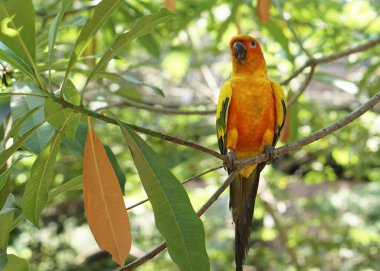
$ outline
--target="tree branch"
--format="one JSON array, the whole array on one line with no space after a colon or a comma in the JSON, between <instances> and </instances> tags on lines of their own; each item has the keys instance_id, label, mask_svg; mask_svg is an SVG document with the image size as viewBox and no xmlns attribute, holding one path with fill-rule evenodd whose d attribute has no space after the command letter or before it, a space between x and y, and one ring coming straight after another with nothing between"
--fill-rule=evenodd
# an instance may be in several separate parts
<instances>
[{"instance_id":1,"label":"tree branch","mask_svg":"<svg viewBox=\"0 0 380 271\"><path fill-rule=\"evenodd\" d=\"M358 118L373 107L380 102L380 91L366 102L350 113L343 118L335 122L324 128L317 131L306 137L305 137L274 150L272 154L272 158L276 158L296 149L298 149L302 147L320 139L343 127ZM259 163L264 161L268 161L270 158L268 154L264 153L251 158L241 159L235 162L236 169L241 169L247 166Z\"/></svg>"},{"instance_id":2,"label":"tree branch","mask_svg":"<svg viewBox=\"0 0 380 271\"><path fill-rule=\"evenodd\" d=\"M281 220L276 210L272 206L268 199L264 195L260 197L262 203L267 212L271 215L274 221L276 227L278 231L280 240L285 249L288 253L290 256L292 264L298 268L300 267L296 251L291 247L288 244L288 237L286 229Z\"/></svg>"},{"instance_id":3,"label":"tree branch","mask_svg":"<svg viewBox=\"0 0 380 271\"><path fill-rule=\"evenodd\" d=\"M314 74L315 68L317 66L313 65L312 65L309 73L304 81L296 93L295 96L292 97L288 103L288 107L291 107L296 102L306 89L309 84L310 83L312 78Z\"/></svg>"},{"instance_id":4,"label":"tree branch","mask_svg":"<svg viewBox=\"0 0 380 271\"><path fill-rule=\"evenodd\" d=\"M276 0L276 4L278 12L280 16L287 26L293 36L294 39L301 49L308 57L312 58L311 54L305 49L302 42L299 38L296 32L290 23L289 20L286 19L283 13L283 12L280 1L278 0Z\"/></svg>"},{"instance_id":5,"label":"tree branch","mask_svg":"<svg viewBox=\"0 0 380 271\"><path fill-rule=\"evenodd\" d=\"M189 147L208 154L213 156L221 160L226 161L225 157L219 153L215 151L198 144L176 137L158 132L134 125L133 124L123 123L124 124L129 126L129 127L137 132L162 139L163 140L171 142L177 144ZM95 118L111 124L118 125L118 123L113 119L104 115L87 109L81 106L76 106L58 97L53 97L54 101L60 104L65 108L69 108L76 112Z\"/></svg>"},{"instance_id":6,"label":"tree branch","mask_svg":"<svg viewBox=\"0 0 380 271\"><path fill-rule=\"evenodd\" d=\"M322 138L343 127L353 121L372 108L380 101L380 91L378 93L358 108L343 118L316 132L306 137L274 150L272 154L272 158L276 158L289 152L309 144ZM250 165L255 164L269 160L269 155L264 153L251 158L237 160L235 168L232 172L218 189L200 209L197 213L200 217L211 206L231 183L240 170L245 167ZM154 257L166 248L166 243L161 243L161 244L140 258L120 269L117 270L122 271L132 270Z\"/></svg>"},{"instance_id":7,"label":"tree branch","mask_svg":"<svg viewBox=\"0 0 380 271\"><path fill-rule=\"evenodd\" d=\"M128 106L153 112L171 115L212 115L216 113L216 110L180 110L169 108L158 107L154 106L150 106L142 103L131 101L122 101L124 102L109 105L99 108L95 111L100 111L108 109L115 107L124 107Z\"/></svg>"},{"instance_id":8,"label":"tree branch","mask_svg":"<svg viewBox=\"0 0 380 271\"><path fill-rule=\"evenodd\" d=\"M360 52L365 51L380 44L380 37L378 37L378 38L353 48L342 51L331 55L318 58L311 58L307 61L285 80L281 82L281 85L287 85L292 80L296 77L306 68L313 65L315 66L319 64L331 62L344 57L348 56L348 55Z\"/></svg>"}]
</instances>

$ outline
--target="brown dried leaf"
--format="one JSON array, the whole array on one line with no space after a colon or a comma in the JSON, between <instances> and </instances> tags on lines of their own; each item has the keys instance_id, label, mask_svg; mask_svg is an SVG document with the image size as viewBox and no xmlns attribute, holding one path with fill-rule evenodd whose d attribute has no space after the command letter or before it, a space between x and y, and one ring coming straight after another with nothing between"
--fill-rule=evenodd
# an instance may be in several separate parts
<instances>
[{"instance_id":1,"label":"brown dried leaf","mask_svg":"<svg viewBox=\"0 0 380 271\"><path fill-rule=\"evenodd\" d=\"M265 24L269 22L270 12L270 10L271 0L258 0L257 5L257 13L259 18L261 22Z\"/></svg>"},{"instance_id":2,"label":"brown dried leaf","mask_svg":"<svg viewBox=\"0 0 380 271\"><path fill-rule=\"evenodd\" d=\"M84 205L88 223L93 234L100 248L107 251L112 255L112 259L122 267L131 249L131 234L129 218L127 213L118 181L112 166L101 142L92 128L90 118L88 118L88 130L84 152L83 169L83 183Z\"/></svg>"}]
</instances>

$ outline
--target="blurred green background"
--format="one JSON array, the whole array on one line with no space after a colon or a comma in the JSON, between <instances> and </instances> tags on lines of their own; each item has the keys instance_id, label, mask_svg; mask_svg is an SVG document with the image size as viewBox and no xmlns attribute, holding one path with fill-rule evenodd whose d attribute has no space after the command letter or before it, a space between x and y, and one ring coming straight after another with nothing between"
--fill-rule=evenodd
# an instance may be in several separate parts
<instances>
[{"instance_id":1,"label":"blurred green background","mask_svg":"<svg viewBox=\"0 0 380 271\"><path fill-rule=\"evenodd\" d=\"M256 12L257 1L196 0L192 1L176 1L176 19L160 25L152 32L130 43L90 85L85 97L85 106L95 111L106 106L123 121L189 140L217 151L214 114L194 115L164 114L136 108L131 103L166 110L215 110L220 85L230 76L231 67L228 44L231 37L239 32L252 34L261 42L271 78L280 82L286 79L312 56L316 58L337 53L380 37L380 4L379 0L287 1L271 1L269 22L263 25ZM376 107L355 122L313 144L279 158L265 169L260 185L251 240L251 248L246 259L247 270L380 270L380 122L380 107ZM106 253L100 253L86 223L81 191L72 191L59 196L43 211L41 228L37 229L29 222L22 222L11 234L8 252L27 259L31 270L114 270L117 266ZM329 63L318 65L311 81L304 93L290 109L288 142L304 137L344 116L380 90L380 46ZM116 35L127 30L137 18L157 11L165 5L164 1L126 1L95 36L71 74L71 79L80 90L96 61L111 45ZM206 231L206 243L212 270L233 270L234 262L233 246L234 230L228 206L228 191L201 217ZM144 139L159 153L180 181L220 164L219 160L198 151L143 135ZM58 34L53 77L53 85L62 81L72 47L96 1L76 1L65 16ZM127 148L117 127L97 121L95 128L102 142L112 148L126 180L124 189L126 205L130 206L146 197ZM146 203L129 211L133 232L132 257L140 257L163 240L156 229L150 204ZM41 70L47 69L46 58L49 27L60 5L58 0L34 0L37 24L37 57ZM82 173L81 149L67 143L61 149L56 167L54 187ZM221 169L188 183L186 187L195 209L199 208L218 187L228 174ZM30 156L17 163L12 174L12 189L17 199L21 198L35 156ZM177 270L166 252L141 266L138 270ZM307 75L307 70L284 87L289 97L294 97ZM85 134L86 126L80 126L78 134ZM15 80L21 80L18 74L14 74ZM292 34L290 27L297 34L297 38Z\"/></svg>"}]
</instances>

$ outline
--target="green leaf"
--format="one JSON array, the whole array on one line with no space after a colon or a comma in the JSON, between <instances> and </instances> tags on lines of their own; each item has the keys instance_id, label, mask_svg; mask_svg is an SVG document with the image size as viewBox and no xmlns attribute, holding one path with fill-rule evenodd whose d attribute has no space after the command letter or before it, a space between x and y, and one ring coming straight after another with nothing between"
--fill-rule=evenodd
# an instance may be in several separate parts
<instances>
[{"instance_id":1,"label":"green leaf","mask_svg":"<svg viewBox=\"0 0 380 271\"><path fill-rule=\"evenodd\" d=\"M77 106L81 105L80 104L80 99L81 99L78 91L75 86L70 79L68 79L64 89L62 89L63 93L63 98L68 102Z\"/></svg>"},{"instance_id":2,"label":"green leaf","mask_svg":"<svg viewBox=\"0 0 380 271\"><path fill-rule=\"evenodd\" d=\"M52 200L54 198L60 194L64 193L64 192L76 190L81 190L82 188L82 181L83 183L82 175L80 175L76 177L51 190L48 195L48 201Z\"/></svg>"},{"instance_id":3,"label":"green leaf","mask_svg":"<svg viewBox=\"0 0 380 271\"><path fill-rule=\"evenodd\" d=\"M184 188L176 178L163 163L163 159L156 154L132 129L118 121L124 138L130 149L135 164L144 188L152 205L156 223L158 229L164 237L167 243L168 252L173 260L182 271L189 270L195 270L199 271L210 270L210 266L208 257L205 246L205 235L203 225L193 208L189 198Z\"/></svg>"},{"instance_id":4,"label":"green leaf","mask_svg":"<svg viewBox=\"0 0 380 271\"><path fill-rule=\"evenodd\" d=\"M14 209L15 203L15 198L13 194L9 194L7 199L1 211L3 212L0 215L0 226L1 224L0 231L0 250L6 250L8 245L10 231L11 231L14 214L13 211L18 209ZM9 209L11 211L6 212L5 209Z\"/></svg>"},{"instance_id":5,"label":"green leaf","mask_svg":"<svg viewBox=\"0 0 380 271\"><path fill-rule=\"evenodd\" d=\"M17 118L23 115L37 107L44 104L45 100L42 98L31 96L23 95L18 96L13 96L11 102L11 109L13 117ZM50 140L54 133L54 128L47 123L44 123L41 128L34 134L25 142L25 146L32 152L37 154L41 152L41 151ZM43 121L45 120L44 110L42 109L38 110L33 114L22 124L19 133L20 137L21 136ZM38 91L33 85L24 83L20 83L16 82L14 85L14 92L19 93L38 93Z\"/></svg>"},{"instance_id":6,"label":"green leaf","mask_svg":"<svg viewBox=\"0 0 380 271\"><path fill-rule=\"evenodd\" d=\"M55 114L55 116L50 118L49 122L55 129L60 129L62 125L65 125L64 131L65 135L69 138L70 141L74 141L76 132L81 118L81 114L65 108L61 105L55 102L49 101L45 103L44 112L46 116L53 116L55 112L59 112L59 114Z\"/></svg>"},{"instance_id":7,"label":"green leaf","mask_svg":"<svg viewBox=\"0 0 380 271\"><path fill-rule=\"evenodd\" d=\"M8 261L7 255L5 250L0 250L0 270L4 270L5 267Z\"/></svg>"},{"instance_id":8,"label":"green leaf","mask_svg":"<svg viewBox=\"0 0 380 271\"><path fill-rule=\"evenodd\" d=\"M5 147L5 143L12 137L19 133L19 130L20 128L27 119L38 110L42 108L42 105L41 105L34 108L30 111L19 117L13 122L11 129L6 135L4 139L0 142L0 151L3 151Z\"/></svg>"},{"instance_id":9,"label":"green leaf","mask_svg":"<svg viewBox=\"0 0 380 271\"><path fill-rule=\"evenodd\" d=\"M33 70L25 61L16 54L7 46L2 42L0 40L0 58L9 63L14 67L18 69L25 74L31 78L34 79Z\"/></svg>"},{"instance_id":10,"label":"green leaf","mask_svg":"<svg viewBox=\"0 0 380 271\"><path fill-rule=\"evenodd\" d=\"M154 14L144 16L138 19L128 32L119 35L114 42L110 48L103 56L99 61L96 66L92 72L88 77L85 86L86 86L93 76L97 74L99 71L103 70L113 57L117 55L124 47L126 44L134 39L147 34L155 28L158 24L166 22L170 20L176 16L176 15L164 8L163 7L160 11Z\"/></svg>"},{"instance_id":11,"label":"green leaf","mask_svg":"<svg viewBox=\"0 0 380 271\"><path fill-rule=\"evenodd\" d=\"M61 132L57 131L55 135L51 141L36 159L32 167L30 179L28 180L23 197L23 203L22 201L23 211L24 217L29 220L38 227L39 225L39 217L42 210L45 206L47 202L48 198L48 190L50 183L54 177L54 168L55 162L58 152L61 140Z\"/></svg>"},{"instance_id":12,"label":"green leaf","mask_svg":"<svg viewBox=\"0 0 380 271\"><path fill-rule=\"evenodd\" d=\"M0 2L0 40L27 63L32 66L34 66L35 60L35 17L34 8L31 0L13 0L11 1L4 1Z\"/></svg>"},{"instance_id":13,"label":"green leaf","mask_svg":"<svg viewBox=\"0 0 380 271\"><path fill-rule=\"evenodd\" d=\"M73 151L82 156L83 156L85 143L87 132L87 126L85 123L81 122L80 121L78 127L74 141L71 141L71 142L65 138L64 140L64 144Z\"/></svg>"},{"instance_id":14,"label":"green leaf","mask_svg":"<svg viewBox=\"0 0 380 271\"><path fill-rule=\"evenodd\" d=\"M160 56L160 47L158 43L152 34L148 34L150 35L141 36L139 39L139 43L153 56L157 58Z\"/></svg>"},{"instance_id":15,"label":"green leaf","mask_svg":"<svg viewBox=\"0 0 380 271\"><path fill-rule=\"evenodd\" d=\"M287 59L292 62L294 58L290 51L289 46L289 41L287 37L286 37L284 33L284 29L281 28L279 22L275 20L271 20L266 24L259 24L263 27L261 28L267 29L267 30L281 46L284 51L285 51Z\"/></svg>"},{"instance_id":16,"label":"green leaf","mask_svg":"<svg viewBox=\"0 0 380 271\"><path fill-rule=\"evenodd\" d=\"M2 190L6 183L11 171L10 172L10 168L8 168L5 172L1 173L0 178L0 191Z\"/></svg>"},{"instance_id":17,"label":"green leaf","mask_svg":"<svg viewBox=\"0 0 380 271\"><path fill-rule=\"evenodd\" d=\"M126 178L123 171L120 166L115 155L114 154L111 148L107 145L103 145L104 147L109 160L113 168L118 180L122 192L124 195L124 189L126 181Z\"/></svg>"},{"instance_id":18,"label":"green leaf","mask_svg":"<svg viewBox=\"0 0 380 271\"><path fill-rule=\"evenodd\" d=\"M49 33L48 44L48 49L49 47L48 54L48 64L50 68L52 62L53 56L53 51L55 43L56 37L60 23L61 23L63 16L67 8L72 4L72 0L63 0L59 11L57 15L54 19L51 25ZM50 78L50 74L49 72L49 76Z\"/></svg>"},{"instance_id":19,"label":"green leaf","mask_svg":"<svg viewBox=\"0 0 380 271\"><path fill-rule=\"evenodd\" d=\"M44 121L35 126L35 127L24 134L7 149L0 154L0 168L2 168L11 155L15 153L16 152L18 148L20 148L22 144L36 132L45 122L46 121Z\"/></svg>"},{"instance_id":20,"label":"green leaf","mask_svg":"<svg viewBox=\"0 0 380 271\"><path fill-rule=\"evenodd\" d=\"M103 0L96 6L91 17L88 20L81 31L80 35L77 39L72 52L69 62L67 66L66 72L64 80L62 87L64 89L71 69L76 62L78 58L84 51L86 47L89 42L94 36L100 27L104 24L117 8L119 8L123 1L121 0Z\"/></svg>"},{"instance_id":21,"label":"green leaf","mask_svg":"<svg viewBox=\"0 0 380 271\"><path fill-rule=\"evenodd\" d=\"M29 271L29 269L27 261L24 259L12 254L9 254L8 256L8 260L7 264L3 270L4 271Z\"/></svg>"}]
</instances>

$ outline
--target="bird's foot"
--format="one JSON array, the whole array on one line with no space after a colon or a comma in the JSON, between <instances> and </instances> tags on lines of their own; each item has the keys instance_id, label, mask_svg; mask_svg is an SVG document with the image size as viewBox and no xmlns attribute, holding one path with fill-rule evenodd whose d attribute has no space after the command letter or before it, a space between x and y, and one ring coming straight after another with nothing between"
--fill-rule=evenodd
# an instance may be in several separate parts
<instances>
[{"instance_id":1,"label":"bird's foot","mask_svg":"<svg viewBox=\"0 0 380 271\"><path fill-rule=\"evenodd\" d=\"M268 159L267 164L271 164L272 163L274 159L273 157L273 153L275 149L273 146L265 144L264 147L265 154L269 156L269 161Z\"/></svg>"},{"instance_id":2,"label":"bird's foot","mask_svg":"<svg viewBox=\"0 0 380 271\"><path fill-rule=\"evenodd\" d=\"M234 150L230 150L230 152L229 150L226 156L227 160L226 166L229 172L233 171L235 167L235 163L237 159L236 154Z\"/></svg>"}]
</instances>

